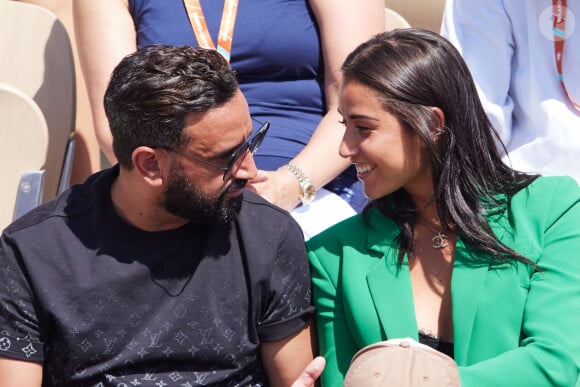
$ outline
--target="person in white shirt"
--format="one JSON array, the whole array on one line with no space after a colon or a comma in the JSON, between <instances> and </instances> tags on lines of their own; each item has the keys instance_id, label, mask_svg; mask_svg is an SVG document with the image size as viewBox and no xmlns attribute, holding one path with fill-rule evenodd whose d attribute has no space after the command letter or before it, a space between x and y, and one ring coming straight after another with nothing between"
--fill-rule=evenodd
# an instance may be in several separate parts
<instances>
[{"instance_id":1,"label":"person in white shirt","mask_svg":"<svg viewBox=\"0 0 580 387\"><path fill-rule=\"evenodd\" d=\"M479 93L486 111L508 152L503 160L517 170L545 175L570 175L580 182L580 168L577 163L580 156L580 108L577 104L580 99L580 29L577 23L580 17L580 0L446 0L441 33L459 49L467 63L477 84ZM560 15L565 27L560 24L556 34L563 36L562 71L567 94L559 80L555 56L554 20Z\"/></svg>"}]
</instances>

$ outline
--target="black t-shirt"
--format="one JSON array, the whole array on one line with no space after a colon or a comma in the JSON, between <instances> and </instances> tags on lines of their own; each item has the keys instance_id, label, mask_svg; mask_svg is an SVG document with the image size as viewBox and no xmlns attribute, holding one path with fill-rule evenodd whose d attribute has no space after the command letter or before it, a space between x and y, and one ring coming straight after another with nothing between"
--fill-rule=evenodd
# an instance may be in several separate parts
<instances>
[{"instance_id":1,"label":"black t-shirt","mask_svg":"<svg viewBox=\"0 0 580 387\"><path fill-rule=\"evenodd\" d=\"M113 210L109 189L118 172L117 167L91 176L84 185L75 186L57 199L34 210L8 227L0 239L0 356L44 363L43 386L121 386L268 385L260 357L260 342L279 340L300 330L312 316L309 269L301 230L289 215L250 192L245 192L242 208L237 219L228 226L218 227L191 223L177 229L159 232L145 232L122 221Z\"/></svg>"}]
</instances>

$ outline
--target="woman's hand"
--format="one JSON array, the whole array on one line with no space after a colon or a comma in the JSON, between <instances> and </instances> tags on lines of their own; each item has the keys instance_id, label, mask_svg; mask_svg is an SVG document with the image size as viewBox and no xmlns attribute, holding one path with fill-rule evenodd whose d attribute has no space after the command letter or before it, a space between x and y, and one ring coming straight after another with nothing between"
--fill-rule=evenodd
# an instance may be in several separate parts
<instances>
[{"instance_id":1,"label":"woman's hand","mask_svg":"<svg viewBox=\"0 0 580 387\"><path fill-rule=\"evenodd\" d=\"M258 170L257 176L248 182L248 188L263 197L270 202L288 211L290 211L300 203L299 196L299 185L297 179L286 168L282 167L276 171L272 171Z\"/></svg>"}]
</instances>

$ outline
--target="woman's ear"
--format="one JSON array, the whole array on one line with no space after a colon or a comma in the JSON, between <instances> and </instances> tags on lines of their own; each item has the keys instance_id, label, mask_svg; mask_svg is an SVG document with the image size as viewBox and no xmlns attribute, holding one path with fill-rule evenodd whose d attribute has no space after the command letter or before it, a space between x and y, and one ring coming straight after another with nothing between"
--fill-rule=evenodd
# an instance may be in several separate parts
<instances>
[{"instance_id":1,"label":"woman's ear","mask_svg":"<svg viewBox=\"0 0 580 387\"><path fill-rule=\"evenodd\" d=\"M433 124L431 130L434 142L438 140L437 139L445 130L445 117L443 112L440 108L436 107L431 107L433 115Z\"/></svg>"},{"instance_id":2,"label":"woman's ear","mask_svg":"<svg viewBox=\"0 0 580 387\"><path fill-rule=\"evenodd\" d=\"M140 146L133 151L132 156L132 160L134 167L139 173L142 179L148 184L154 186L158 186L162 185L164 179L163 178L162 163L160 159L160 152L164 151L144 146Z\"/></svg>"}]
</instances>

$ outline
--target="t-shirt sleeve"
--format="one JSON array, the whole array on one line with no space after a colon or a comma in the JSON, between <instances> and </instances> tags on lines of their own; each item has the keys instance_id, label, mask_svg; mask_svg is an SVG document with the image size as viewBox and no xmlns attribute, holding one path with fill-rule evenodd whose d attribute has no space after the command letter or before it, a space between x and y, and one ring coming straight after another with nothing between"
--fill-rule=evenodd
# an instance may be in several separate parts
<instances>
[{"instance_id":1,"label":"t-shirt sleeve","mask_svg":"<svg viewBox=\"0 0 580 387\"><path fill-rule=\"evenodd\" d=\"M18 248L10 236L5 232L0 239L0 357L4 357L21 360L39 362L44 361L43 343L37 313L39 309L34 300L34 292L29 283L26 268L18 252Z\"/></svg>"},{"instance_id":2,"label":"t-shirt sleeve","mask_svg":"<svg viewBox=\"0 0 580 387\"><path fill-rule=\"evenodd\" d=\"M266 342L279 340L299 331L312 319L314 312L314 307L312 303L310 270L305 248L303 235L298 225L290 219L287 225L287 229L282 232L283 238L278 246L272 265L271 275L269 279L267 298L263 313L258 325L258 333L260 340Z\"/></svg>"}]
</instances>

